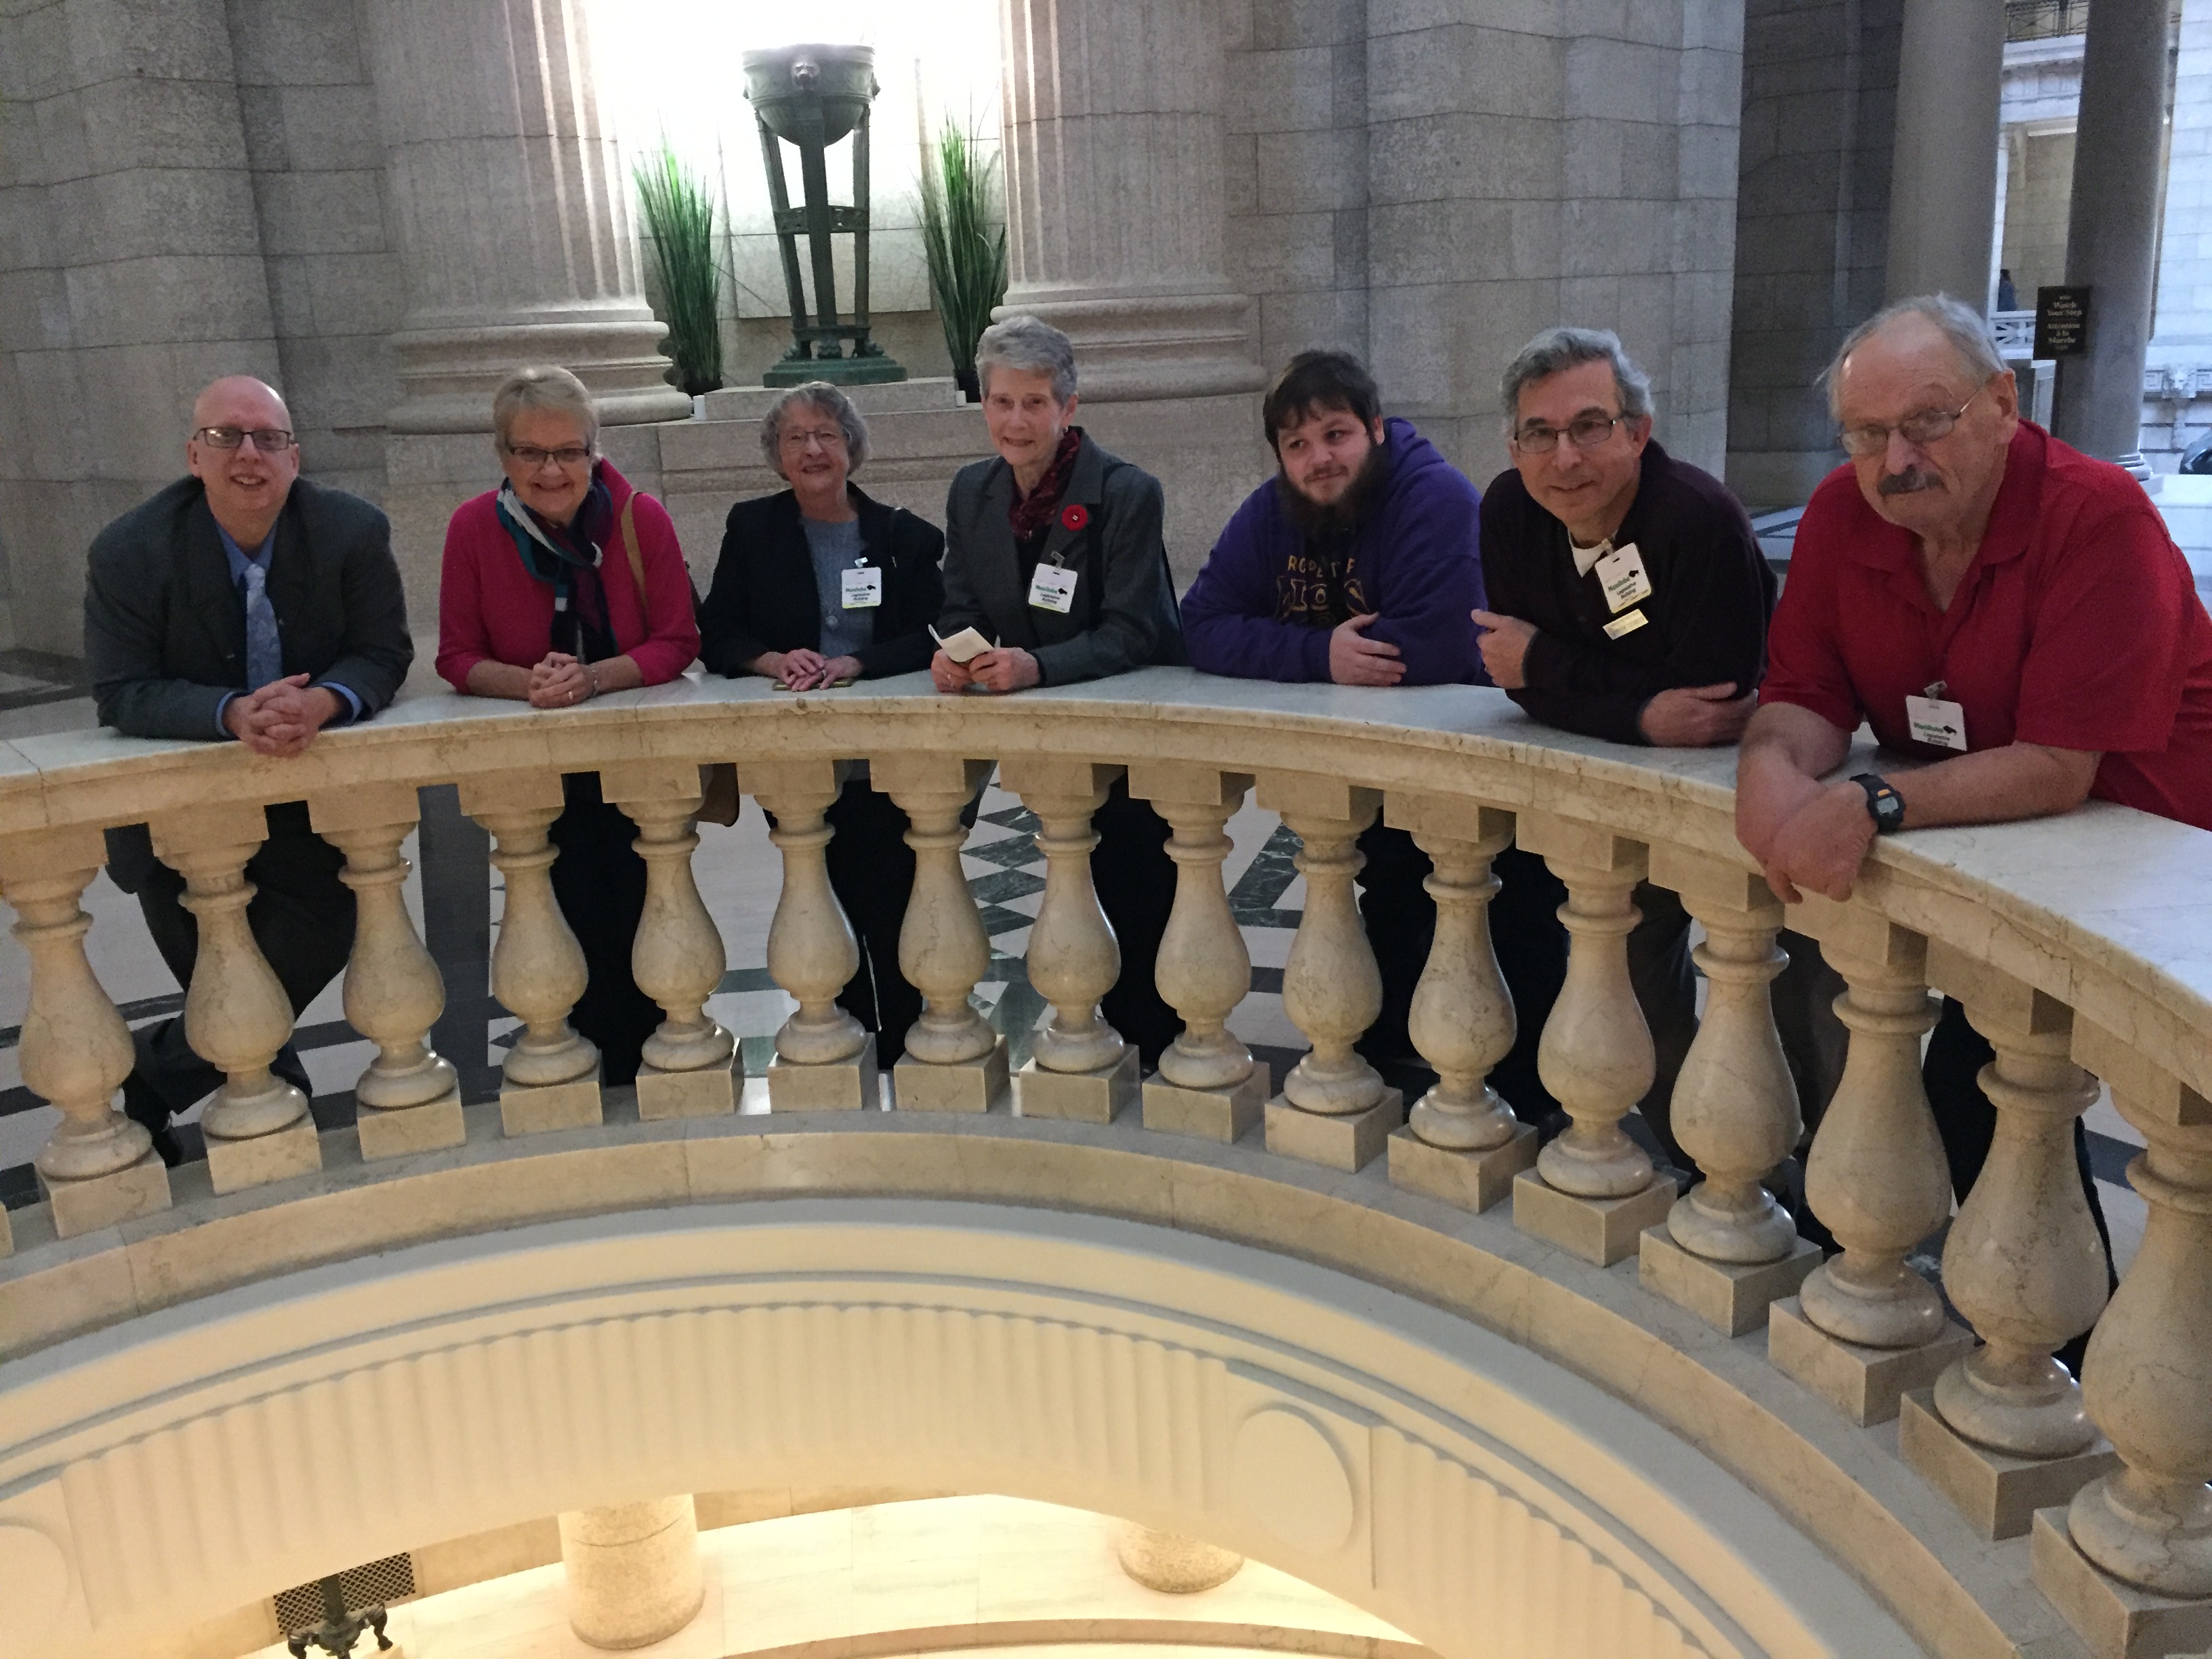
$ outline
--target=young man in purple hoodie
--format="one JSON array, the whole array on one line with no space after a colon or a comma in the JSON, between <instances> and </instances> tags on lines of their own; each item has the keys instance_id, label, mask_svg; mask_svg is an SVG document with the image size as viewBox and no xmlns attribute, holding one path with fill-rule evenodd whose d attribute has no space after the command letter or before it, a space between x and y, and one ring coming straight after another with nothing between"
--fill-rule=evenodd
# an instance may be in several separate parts
<instances>
[{"instance_id":1,"label":"young man in purple hoodie","mask_svg":"<svg viewBox=\"0 0 2212 1659\"><path fill-rule=\"evenodd\" d=\"M1487 684L1471 614L1486 605L1478 540L1480 494L1407 420L1383 417L1375 380L1352 356L1312 349L1295 356L1264 397L1261 416L1279 471L1239 506L1181 607L1189 663L1205 672L1234 678L1377 687L1460 683ZM1433 939L1436 909L1423 884L1432 866L1407 833L1377 823L1363 834L1362 915L1384 983L1383 1010L1358 1047L1382 1070L1422 1065L1406 1030L1410 1002ZM1493 906L1493 933L1520 1018L1517 1046L1492 1081L1524 1118L1539 1119L1555 1104L1535 1077L1535 1044L1565 971L1565 935L1555 917L1540 907L1525 917L1510 890Z\"/></svg>"}]
</instances>

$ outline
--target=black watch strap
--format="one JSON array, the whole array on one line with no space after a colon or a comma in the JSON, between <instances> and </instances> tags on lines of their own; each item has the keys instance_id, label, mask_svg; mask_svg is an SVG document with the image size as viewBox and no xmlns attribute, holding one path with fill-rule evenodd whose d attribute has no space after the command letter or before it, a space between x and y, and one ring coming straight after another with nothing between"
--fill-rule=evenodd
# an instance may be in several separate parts
<instances>
[{"instance_id":1,"label":"black watch strap","mask_svg":"<svg viewBox=\"0 0 2212 1659\"><path fill-rule=\"evenodd\" d=\"M1893 786L1878 775L1868 773L1855 775L1850 781L1859 785L1866 793L1869 813L1874 819L1878 834L1891 834L1902 827L1905 812L1903 799Z\"/></svg>"}]
</instances>

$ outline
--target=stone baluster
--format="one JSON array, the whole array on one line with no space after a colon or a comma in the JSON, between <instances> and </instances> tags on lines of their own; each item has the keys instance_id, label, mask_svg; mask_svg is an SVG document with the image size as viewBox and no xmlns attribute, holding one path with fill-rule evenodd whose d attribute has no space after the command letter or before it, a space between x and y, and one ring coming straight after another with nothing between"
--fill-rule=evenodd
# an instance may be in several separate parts
<instances>
[{"instance_id":1,"label":"stone baluster","mask_svg":"<svg viewBox=\"0 0 2212 1659\"><path fill-rule=\"evenodd\" d=\"M1098 841L1091 822L1124 769L1085 762L1025 757L1002 762L1000 786L1018 794L1041 823L1035 842L1048 861L1045 893L1028 942L1029 982L1052 1005L1052 1019L1036 1036L1031 1056L1014 1079L1018 1109L1024 1115L1106 1122L1138 1096L1139 1055L1100 1014L1098 1003L1120 977L1121 960L1117 942L1096 894L1090 857Z\"/></svg>"},{"instance_id":2,"label":"stone baluster","mask_svg":"<svg viewBox=\"0 0 2212 1659\"><path fill-rule=\"evenodd\" d=\"M461 808L495 837L491 860L504 878L504 902L492 963L493 994L524 1026L504 1059L501 1106L503 1131L510 1136L592 1125L602 1121L599 1052L568 1022L568 1013L586 987L587 971L581 949L559 908L549 876L558 853L549 842L549 830L564 806L561 776L550 771L484 774L459 781Z\"/></svg>"},{"instance_id":3,"label":"stone baluster","mask_svg":"<svg viewBox=\"0 0 2212 1659\"><path fill-rule=\"evenodd\" d=\"M417 792L404 784L368 785L310 799L311 827L348 856L341 878L356 895L356 927L343 988L347 1020L380 1050L356 1083L357 1131L363 1159L373 1160L463 1144L465 1130L457 1071L428 1046L428 1036L445 1009L445 990L438 968L422 943L406 908L403 890L410 866L398 849L421 817Z\"/></svg>"},{"instance_id":4,"label":"stone baluster","mask_svg":"<svg viewBox=\"0 0 2212 1659\"><path fill-rule=\"evenodd\" d=\"M2067 1510L2065 1528L2077 1551L2047 1550L2039 1535L2034 1564L2039 1583L2070 1618L2083 1601L2120 1601L2114 1612L2142 1615L2142 1597L2116 1597L2104 1581L2084 1582L2081 1558L2124 1586L2191 1602L2160 1609L2176 1638L2154 1650L2202 1647L2212 1632L2212 1100L2145 1059L2136 1044L2076 1017L2074 1056L2109 1084L2116 1106L2148 1143L2128 1170L2129 1182L2147 1204L2146 1223L2139 1250L2090 1338L2081 1382L2087 1413L2117 1451L2122 1468L2083 1486Z\"/></svg>"},{"instance_id":5,"label":"stone baluster","mask_svg":"<svg viewBox=\"0 0 2212 1659\"><path fill-rule=\"evenodd\" d=\"M1439 1081L1412 1108L1407 1126L1389 1137L1389 1173L1392 1182L1480 1212L1507 1195L1514 1177L1531 1166L1538 1152L1535 1130L1519 1122L1486 1079L1511 1049L1516 1036L1516 1012L1492 943L1488 907L1501 884L1492 872L1492 860L1513 842L1513 814L1449 798L1392 793L1386 799L1386 821L1410 831L1435 867L1424 884L1438 906L1434 939L1409 1010L1408 1030L1415 1048L1437 1072Z\"/></svg>"},{"instance_id":6,"label":"stone baluster","mask_svg":"<svg viewBox=\"0 0 2212 1659\"><path fill-rule=\"evenodd\" d=\"M1516 829L1521 847L1542 855L1569 892L1559 915L1570 935L1570 957L1563 988L1540 1038L1539 1074L1573 1121L1540 1152L1534 1170L1515 1178L1515 1224L1602 1267L1635 1253L1642 1231L1662 1222L1675 1197L1672 1183L1655 1175L1651 1158L1619 1125L1650 1087L1656 1073L1655 1045L1629 979L1626 941L1640 918L1631 896L1647 872L1647 848L1602 828L1540 812L1522 812Z\"/></svg>"},{"instance_id":7,"label":"stone baluster","mask_svg":"<svg viewBox=\"0 0 2212 1659\"><path fill-rule=\"evenodd\" d=\"M30 988L17 1050L23 1084L60 1111L64 1120L33 1162L58 1237L70 1238L168 1207L172 1200L167 1170L152 1149L148 1130L116 1110L113 1098L135 1062L129 1029L90 967L83 941L93 923L81 906L82 894L106 862L100 832L87 828L40 832L0 839L0 893L18 915L13 931L30 959ZM0 1255L7 1254L9 1236L4 1213L0 1213Z\"/></svg>"},{"instance_id":8,"label":"stone baluster","mask_svg":"<svg viewBox=\"0 0 2212 1659\"><path fill-rule=\"evenodd\" d=\"M1303 843L1296 862L1308 885L1305 906L1283 975L1284 1012L1312 1044L1266 1109L1266 1138L1270 1151L1354 1171L1382 1152L1389 1132L1403 1121L1403 1100L1352 1048L1382 1009L1382 980L1357 907L1352 882L1365 862L1355 842L1377 816L1380 793L1315 775L1266 772L1259 776L1259 804L1278 812Z\"/></svg>"},{"instance_id":9,"label":"stone baluster","mask_svg":"<svg viewBox=\"0 0 2212 1659\"><path fill-rule=\"evenodd\" d=\"M1900 1452L1990 1538L2027 1533L2035 1507L2058 1503L2113 1464L2109 1450L2093 1449L2097 1432L2084 1412L2080 1389L2052 1351L2092 1327L2107 1299L2107 1265L2072 1154L2072 1124L2096 1097L2096 1085L2070 1058L2073 1011L2026 983L1931 939L1928 956L1929 975L1965 1005L1969 1018L1996 1050L1979 1080L1997 1113L1990 1155L1948 1231L1942 1262L1945 1291L1984 1344L1944 1370L1929 1395L1908 1395L1902 1405Z\"/></svg>"},{"instance_id":10,"label":"stone baluster","mask_svg":"<svg viewBox=\"0 0 2212 1659\"><path fill-rule=\"evenodd\" d=\"M1008 1087L1006 1046L970 1003L970 994L989 963L989 944L961 866L960 852L968 834L961 815L990 775L991 763L927 755L902 754L871 760L872 779L908 816L910 826L905 838L916 854L916 871L900 939L901 971L924 996L924 1012L907 1035L905 1054L894 1068L894 1102L900 1109L980 1112L989 1110Z\"/></svg>"},{"instance_id":11,"label":"stone baluster","mask_svg":"<svg viewBox=\"0 0 2212 1659\"><path fill-rule=\"evenodd\" d=\"M154 851L187 883L181 902L197 920L198 949L185 1008L185 1033L191 1049L226 1074L226 1079L203 1111L201 1123L213 1190L226 1193L319 1170L322 1165L319 1142L306 1096L272 1073L270 1065L293 1030L294 1012L287 993L252 936L246 914L255 890L244 869L267 836L264 809L257 805L224 805L161 815L149 821Z\"/></svg>"},{"instance_id":12,"label":"stone baluster","mask_svg":"<svg viewBox=\"0 0 2212 1659\"><path fill-rule=\"evenodd\" d=\"M1225 1024L1250 988L1250 957L1228 903L1221 868L1232 844L1224 828L1241 805L1252 778L1188 763L1150 761L1130 767L1131 793L1153 804L1173 831L1167 849L1178 867L1176 896L1156 961L1158 990L1183 1020L1184 1030L1162 1054L1157 1073L1142 1087L1145 1127L1232 1142L1259 1121L1268 1091L1267 1073Z\"/></svg>"},{"instance_id":13,"label":"stone baluster","mask_svg":"<svg viewBox=\"0 0 2212 1659\"><path fill-rule=\"evenodd\" d=\"M1947 1322L1941 1299L1905 1259L1950 1213L1949 1172L1921 1079L1922 1040L1937 1017L1926 989L1925 939L1889 922L1863 904L1838 905L1808 894L1798 930L1820 939L1826 957L1847 982L1835 1009L1850 1034L1845 1067L1807 1159L1807 1204L1843 1248L1808 1275L1796 1302L1776 1303L1770 1325L1770 1354L1776 1363L1863 1425L1893 1418L1904 1392L1927 1386L1972 1344L1971 1334Z\"/></svg>"},{"instance_id":14,"label":"stone baluster","mask_svg":"<svg viewBox=\"0 0 2212 1659\"><path fill-rule=\"evenodd\" d=\"M843 787L845 768L830 760L790 760L747 764L741 781L775 822L769 836L782 857L783 878L766 946L769 976L799 1005L778 1030L768 1075L771 1112L878 1109L882 1100L875 1043L861 1024L835 1000L860 969L860 955L854 933L830 883L825 851L834 835L823 818Z\"/></svg>"},{"instance_id":15,"label":"stone baluster","mask_svg":"<svg viewBox=\"0 0 2212 1659\"><path fill-rule=\"evenodd\" d=\"M700 842L693 823L702 799L699 768L689 762L642 762L601 768L602 794L639 826L635 848L647 865L647 894L633 942L632 972L637 986L662 1006L667 1017L644 1043L635 1087L639 1115L646 1121L734 1113L740 1069L734 1037L705 1012L705 1002L719 989L727 963L723 940L699 893L692 871L692 855Z\"/></svg>"},{"instance_id":16,"label":"stone baluster","mask_svg":"<svg viewBox=\"0 0 2212 1659\"><path fill-rule=\"evenodd\" d=\"M1804 1129L1798 1099L1776 1026L1770 986L1789 961L1777 942L1784 911L1760 875L1663 842L1650 849L1651 878L1677 892L1707 936L1692 954L1707 981L1707 1007L1674 1086L1670 1110L1675 1136L1705 1177L1672 1206L1663 1229L1648 1231L1640 1246L1641 1283L1734 1336L1765 1324L1771 1303L1796 1293L1820 1256L1818 1248L1799 1237L1793 1218L1761 1182L1795 1150Z\"/></svg>"}]
</instances>

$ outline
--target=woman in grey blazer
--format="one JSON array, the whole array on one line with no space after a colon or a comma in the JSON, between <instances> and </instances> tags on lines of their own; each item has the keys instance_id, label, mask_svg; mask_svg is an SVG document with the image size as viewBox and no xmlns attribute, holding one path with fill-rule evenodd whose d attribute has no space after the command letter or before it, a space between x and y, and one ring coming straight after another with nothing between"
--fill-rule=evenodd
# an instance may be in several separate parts
<instances>
[{"instance_id":1,"label":"woman in grey blazer","mask_svg":"<svg viewBox=\"0 0 2212 1659\"><path fill-rule=\"evenodd\" d=\"M1162 533L1163 494L1156 478L1102 448L1074 424L1077 378L1072 344L1062 332L1026 315L1000 321L982 334L975 356L996 458L965 467L952 482L947 504L943 638L973 627L993 647L960 663L939 648L930 666L939 691L1008 694L1041 684L1069 684L1149 665L1185 663L1182 631ZM1122 779L1094 817L1093 872L1101 903L1121 945L1121 977L1100 1009L1151 1068L1182 1026L1153 984L1157 951L1171 908L1176 872L1164 849L1170 829L1148 804L1131 798Z\"/></svg>"}]
</instances>

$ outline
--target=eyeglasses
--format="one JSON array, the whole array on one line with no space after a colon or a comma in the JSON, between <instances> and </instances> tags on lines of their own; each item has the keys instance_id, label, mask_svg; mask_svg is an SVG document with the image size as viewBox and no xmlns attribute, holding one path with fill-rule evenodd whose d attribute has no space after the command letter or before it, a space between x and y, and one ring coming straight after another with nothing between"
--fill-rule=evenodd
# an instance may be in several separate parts
<instances>
[{"instance_id":1,"label":"eyeglasses","mask_svg":"<svg viewBox=\"0 0 2212 1659\"><path fill-rule=\"evenodd\" d=\"M1621 421L1635 418L1623 413L1609 416L1584 416L1577 418L1563 429L1534 424L1515 434L1510 441L1516 450L1525 453L1543 454L1553 452L1563 435L1578 450L1593 450L1604 443Z\"/></svg>"},{"instance_id":2,"label":"eyeglasses","mask_svg":"<svg viewBox=\"0 0 2212 1659\"><path fill-rule=\"evenodd\" d=\"M209 426L198 429L192 434L193 439L221 450L234 450L249 440L258 452L265 454L283 453L294 447L295 440L292 431L277 428L242 428L233 426Z\"/></svg>"},{"instance_id":3,"label":"eyeglasses","mask_svg":"<svg viewBox=\"0 0 2212 1659\"><path fill-rule=\"evenodd\" d=\"M1879 454L1886 450L1893 431L1916 447L1925 447L1949 434L1969 406L1987 389L1985 383L1954 410L1929 410L1912 412L1893 426L1870 422L1843 428L1838 434L1838 442L1849 455L1860 459Z\"/></svg>"},{"instance_id":4,"label":"eyeglasses","mask_svg":"<svg viewBox=\"0 0 2212 1659\"><path fill-rule=\"evenodd\" d=\"M810 442L818 443L823 449L842 448L846 446L846 437L842 428L786 429L778 435L781 447L796 452L804 450Z\"/></svg>"},{"instance_id":5,"label":"eyeglasses","mask_svg":"<svg viewBox=\"0 0 2212 1659\"><path fill-rule=\"evenodd\" d=\"M506 452L527 469L540 470L550 459L565 470L582 465L591 458L592 451L586 446L574 445L550 450L538 446L509 444Z\"/></svg>"}]
</instances>

